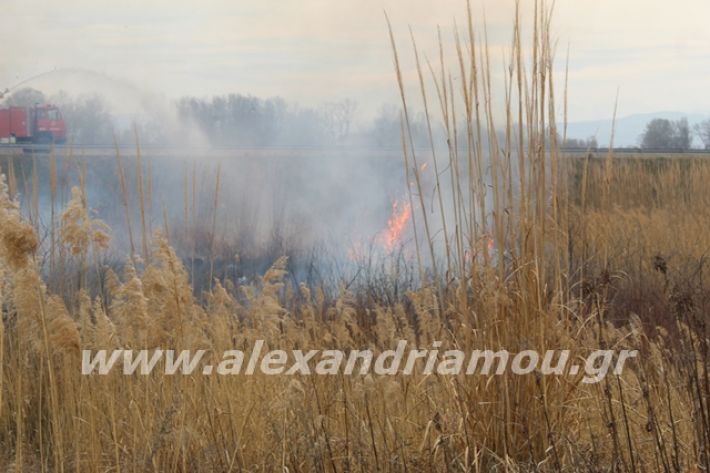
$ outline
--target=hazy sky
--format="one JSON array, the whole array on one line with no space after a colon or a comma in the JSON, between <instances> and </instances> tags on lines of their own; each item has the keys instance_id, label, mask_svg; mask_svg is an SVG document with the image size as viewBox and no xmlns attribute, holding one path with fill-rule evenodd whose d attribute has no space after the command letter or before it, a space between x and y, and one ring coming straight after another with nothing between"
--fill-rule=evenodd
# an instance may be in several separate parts
<instances>
[{"instance_id":1,"label":"hazy sky","mask_svg":"<svg viewBox=\"0 0 710 473\"><path fill-rule=\"evenodd\" d=\"M350 98L358 102L361 115L372 114L382 102L398 103L383 9L389 13L403 49L410 23L424 52L434 53L435 25L440 24L448 38L455 18L463 25L465 8L464 0L139 0L3 0L0 19L0 43L3 51L0 66L0 88L10 87L22 80L53 69L87 69L172 97L188 94L202 96L235 92L267 97L277 95L306 104ZM558 62L563 69L565 50L570 44L570 120L606 118L611 114L616 90L620 89L619 114L668 110L691 112L710 112L710 0L556 0L554 32L559 41ZM513 0L472 0L476 12L485 10L493 49L502 50L509 43ZM48 76L28 84L43 89L93 86L71 84L66 75ZM521 0L524 10L530 11L531 1ZM403 50L404 59L412 59L408 49Z\"/></svg>"}]
</instances>

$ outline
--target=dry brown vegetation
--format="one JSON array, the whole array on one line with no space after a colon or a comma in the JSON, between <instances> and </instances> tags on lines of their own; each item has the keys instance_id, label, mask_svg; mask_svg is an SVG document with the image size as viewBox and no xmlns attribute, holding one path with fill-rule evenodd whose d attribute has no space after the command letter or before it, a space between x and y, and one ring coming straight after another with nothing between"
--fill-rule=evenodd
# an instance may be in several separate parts
<instances>
[{"instance_id":1,"label":"dry brown vegetation","mask_svg":"<svg viewBox=\"0 0 710 473\"><path fill-rule=\"evenodd\" d=\"M407 99L395 47L396 63L403 99L403 146L418 239L416 255L423 283L400 300L384 305L343 288L335 299L316 288L294 287L285 280L286 259L279 259L256 284L241 287L213 282L202 303L195 298L186 269L163 234L135 236L143 261L127 260L121 275L99 269L99 256L108 243L106 228L91 216L81 186L73 191L69 206L54 218L52 249L60 268L72 260L82 279L101 272L98 289L79 281L74 294L52 294L42 280L37 254L39 242L35 226L22 218L13 196L13 175L0 193L0 264L2 315L0 330L0 466L4 471L177 472L210 471L368 472L373 471L707 471L710 442L705 254L710 248L710 202L705 190L710 162L702 160L660 161L564 158L557 150L548 11L537 7L527 65L517 18L506 85L505 138L482 137L494 123L487 50L471 22L456 39L458 62L450 66L462 78L455 87L442 58L426 72L418 57L420 88L417 92L432 121L436 109L453 143L464 133L469 144L463 151L453 146L433 158L438 181L432 199L439 212L426 212L417 155L409 145ZM220 376L110 375L81 376L80 348L203 348L216 355L227 349L245 349L263 337L271 348L391 349L401 338L423 348L438 340L446 347L464 349L571 349L576 358L598 348L637 348L641 355L621 374L588 386L577 376L440 376ZM437 97L426 96L425 77L430 77ZM488 252L489 235L497 245Z\"/></svg>"}]
</instances>

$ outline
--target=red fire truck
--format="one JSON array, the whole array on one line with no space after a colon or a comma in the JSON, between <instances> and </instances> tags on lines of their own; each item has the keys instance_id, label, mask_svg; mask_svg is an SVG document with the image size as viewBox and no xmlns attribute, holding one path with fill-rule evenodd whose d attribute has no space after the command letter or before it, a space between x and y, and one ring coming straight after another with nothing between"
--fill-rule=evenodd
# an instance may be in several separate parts
<instances>
[{"instance_id":1,"label":"red fire truck","mask_svg":"<svg viewBox=\"0 0 710 473\"><path fill-rule=\"evenodd\" d=\"M31 107L10 107L0 108L0 143L24 143L47 144L53 143L62 144L66 142L66 126L60 111L56 106L48 104L37 104Z\"/></svg>"}]
</instances>

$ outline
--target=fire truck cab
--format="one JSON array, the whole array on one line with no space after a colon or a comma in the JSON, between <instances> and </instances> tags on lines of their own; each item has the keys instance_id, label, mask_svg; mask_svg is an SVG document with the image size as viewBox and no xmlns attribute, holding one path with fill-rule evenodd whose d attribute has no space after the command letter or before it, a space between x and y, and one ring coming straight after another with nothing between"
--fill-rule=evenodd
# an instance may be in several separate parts
<instances>
[{"instance_id":1,"label":"fire truck cab","mask_svg":"<svg viewBox=\"0 0 710 473\"><path fill-rule=\"evenodd\" d=\"M50 105L35 105L31 110L33 130L32 131L32 143L53 143L62 144L66 142L66 127L61 112L56 106Z\"/></svg>"}]
</instances>

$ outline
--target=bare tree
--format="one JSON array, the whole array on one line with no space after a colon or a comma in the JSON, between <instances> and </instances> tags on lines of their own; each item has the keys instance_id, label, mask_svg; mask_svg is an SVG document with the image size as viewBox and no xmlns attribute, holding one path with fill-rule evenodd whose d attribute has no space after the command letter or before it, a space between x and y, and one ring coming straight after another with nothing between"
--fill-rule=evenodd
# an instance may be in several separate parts
<instances>
[{"instance_id":1,"label":"bare tree","mask_svg":"<svg viewBox=\"0 0 710 473\"><path fill-rule=\"evenodd\" d=\"M102 144L112 144L114 137L114 120L109 106L102 97L95 95L84 95L74 98L64 94L57 94L53 99L60 107L65 121L71 141L78 144L87 144L91 145Z\"/></svg>"},{"instance_id":2,"label":"bare tree","mask_svg":"<svg viewBox=\"0 0 710 473\"><path fill-rule=\"evenodd\" d=\"M686 150L690 148L692 143L692 136L688 122L686 118L675 121L659 118L652 120L648 123L644 132L640 137L641 147L645 149L667 149Z\"/></svg>"},{"instance_id":3,"label":"bare tree","mask_svg":"<svg viewBox=\"0 0 710 473\"><path fill-rule=\"evenodd\" d=\"M330 103L326 104L322 109L326 126L331 139L336 143L342 143L346 141L350 134L353 119L356 108L356 103L349 98L340 102Z\"/></svg>"},{"instance_id":4,"label":"bare tree","mask_svg":"<svg viewBox=\"0 0 710 473\"><path fill-rule=\"evenodd\" d=\"M30 107L36 104L42 104L46 102L46 99L43 93L38 90L31 88L23 88L9 94L6 98L5 103L8 106L13 106Z\"/></svg>"},{"instance_id":5,"label":"bare tree","mask_svg":"<svg viewBox=\"0 0 710 473\"><path fill-rule=\"evenodd\" d=\"M704 145L705 149L710 149L710 118L695 125L694 130L697 135Z\"/></svg>"},{"instance_id":6,"label":"bare tree","mask_svg":"<svg viewBox=\"0 0 710 473\"><path fill-rule=\"evenodd\" d=\"M674 148L685 150L687 150L691 148L693 138L692 134L687 118L684 117L677 121L673 123L675 134Z\"/></svg>"}]
</instances>

